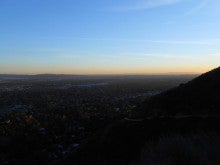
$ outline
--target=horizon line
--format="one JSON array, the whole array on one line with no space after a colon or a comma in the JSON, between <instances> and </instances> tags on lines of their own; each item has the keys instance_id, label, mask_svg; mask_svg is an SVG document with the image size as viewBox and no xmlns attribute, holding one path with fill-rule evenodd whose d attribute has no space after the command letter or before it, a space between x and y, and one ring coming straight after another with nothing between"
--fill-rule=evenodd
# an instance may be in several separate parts
<instances>
[{"instance_id":1,"label":"horizon line","mask_svg":"<svg viewBox=\"0 0 220 165\"><path fill-rule=\"evenodd\" d=\"M100 74L102 73L98 74L97 73L95 74L86 74L66 73L67 74L63 73L39 73L35 74L29 73L31 74L27 73L0 73L0 75L8 75L25 76L32 76L45 75L49 75L62 76L60 75L67 76L110 76L114 75L118 76L123 75L197 75L205 73L203 72L166 72L164 73L112 73Z\"/></svg>"}]
</instances>

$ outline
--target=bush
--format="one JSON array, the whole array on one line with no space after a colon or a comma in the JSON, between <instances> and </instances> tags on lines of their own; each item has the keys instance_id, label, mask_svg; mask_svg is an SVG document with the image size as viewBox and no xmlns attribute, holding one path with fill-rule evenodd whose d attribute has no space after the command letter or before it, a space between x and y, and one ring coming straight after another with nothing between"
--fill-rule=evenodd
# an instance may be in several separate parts
<instances>
[{"instance_id":1,"label":"bush","mask_svg":"<svg viewBox=\"0 0 220 165\"><path fill-rule=\"evenodd\" d=\"M147 142L143 149L140 159L138 164L143 165L199 165L215 165L220 164L220 139L218 135L208 135L199 133L201 134L187 135L183 136L179 134L171 135L161 137L156 143L155 141Z\"/></svg>"}]
</instances>

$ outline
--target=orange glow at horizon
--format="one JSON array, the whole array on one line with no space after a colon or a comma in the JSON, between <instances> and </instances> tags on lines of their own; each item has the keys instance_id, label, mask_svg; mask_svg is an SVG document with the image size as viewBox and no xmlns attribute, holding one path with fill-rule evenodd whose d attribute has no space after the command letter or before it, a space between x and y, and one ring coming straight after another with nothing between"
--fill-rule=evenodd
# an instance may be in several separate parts
<instances>
[{"instance_id":1,"label":"orange glow at horizon","mask_svg":"<svg viewBox=\"0 0 220 165\"><path fill-rule=\"evenodd\" d=\"M153 68L143 67L130 69L126 68L113 68L115 69L109 68L94 68L76 69L78 68L73 69L69 68L53 67L48 68L46 67L39 68L33 67L35 68L21 67L16 69L16 71L12 68L5 68L1 69L1 73L0 74L73 74L90 75L103 74L101 75L108 74L134 74L132 75L139 74L199 74L204 73L217 67L219 66L214 66L200 65L202 66L180 67L182 66L176 67L157 67Z\"/></svg>"}]
</instances>

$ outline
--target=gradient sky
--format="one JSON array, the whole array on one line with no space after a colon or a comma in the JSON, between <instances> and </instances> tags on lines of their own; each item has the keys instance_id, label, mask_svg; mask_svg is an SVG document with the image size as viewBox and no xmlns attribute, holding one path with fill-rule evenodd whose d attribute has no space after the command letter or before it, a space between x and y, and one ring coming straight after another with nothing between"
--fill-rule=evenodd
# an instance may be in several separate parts
<instances>
[{"instance_id":1,"label":"gradient sky","mask_svg":"<svg viewBox=\"0 0 220 165\"><path fill-rule=\"evenodd\" d=\"M47 73L90 74L123 74L168 73L191 73L204 72L216 67L220 64L220 0L0 0L0 73L32 74Z\"/></svg>"}]
</instances>

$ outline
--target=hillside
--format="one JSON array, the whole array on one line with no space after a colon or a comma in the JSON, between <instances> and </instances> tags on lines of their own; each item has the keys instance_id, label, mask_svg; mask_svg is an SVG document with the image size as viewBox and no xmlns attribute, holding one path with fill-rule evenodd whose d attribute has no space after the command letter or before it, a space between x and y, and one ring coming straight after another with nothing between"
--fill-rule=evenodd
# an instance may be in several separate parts
<instances>
[{"instance_id":1,"label":"hillside","mask_svg":"<svg viewBox=\"0 0 220 165\"><path fill-rule=\"evenodd\" d=\"M219 103L220 97L220 67L199 76L186 84L181 84L177 87L169 90L153 97L145 101L142 107L141 107L145 114L146 115L161 116L161 115L165 116L170 115L219 115L220 113L219 108L220 110L220 101Z\"/></svg>"},{"instance_id":2,"label":"hillside","mask_svg":"<svg viewBox=\"0 0 220 165\"><path fill-rule=\"evenodd\" d=\"M88 164L122 165L133 164L165 164L169 165L174 164L211 164L219 164L219 134L220 130L218 109L220 108L219 100L220 84L220 68L217 68L196 78L189 82L155 96L145 101L141 108L145 113L141 117L146 119L141 120L129 119L120 120L109 125L104 131L99 133L88 141L88 143L81 147L75 155L57 164L77 164L81 165Z\"/></svg>"}]
</instances>

